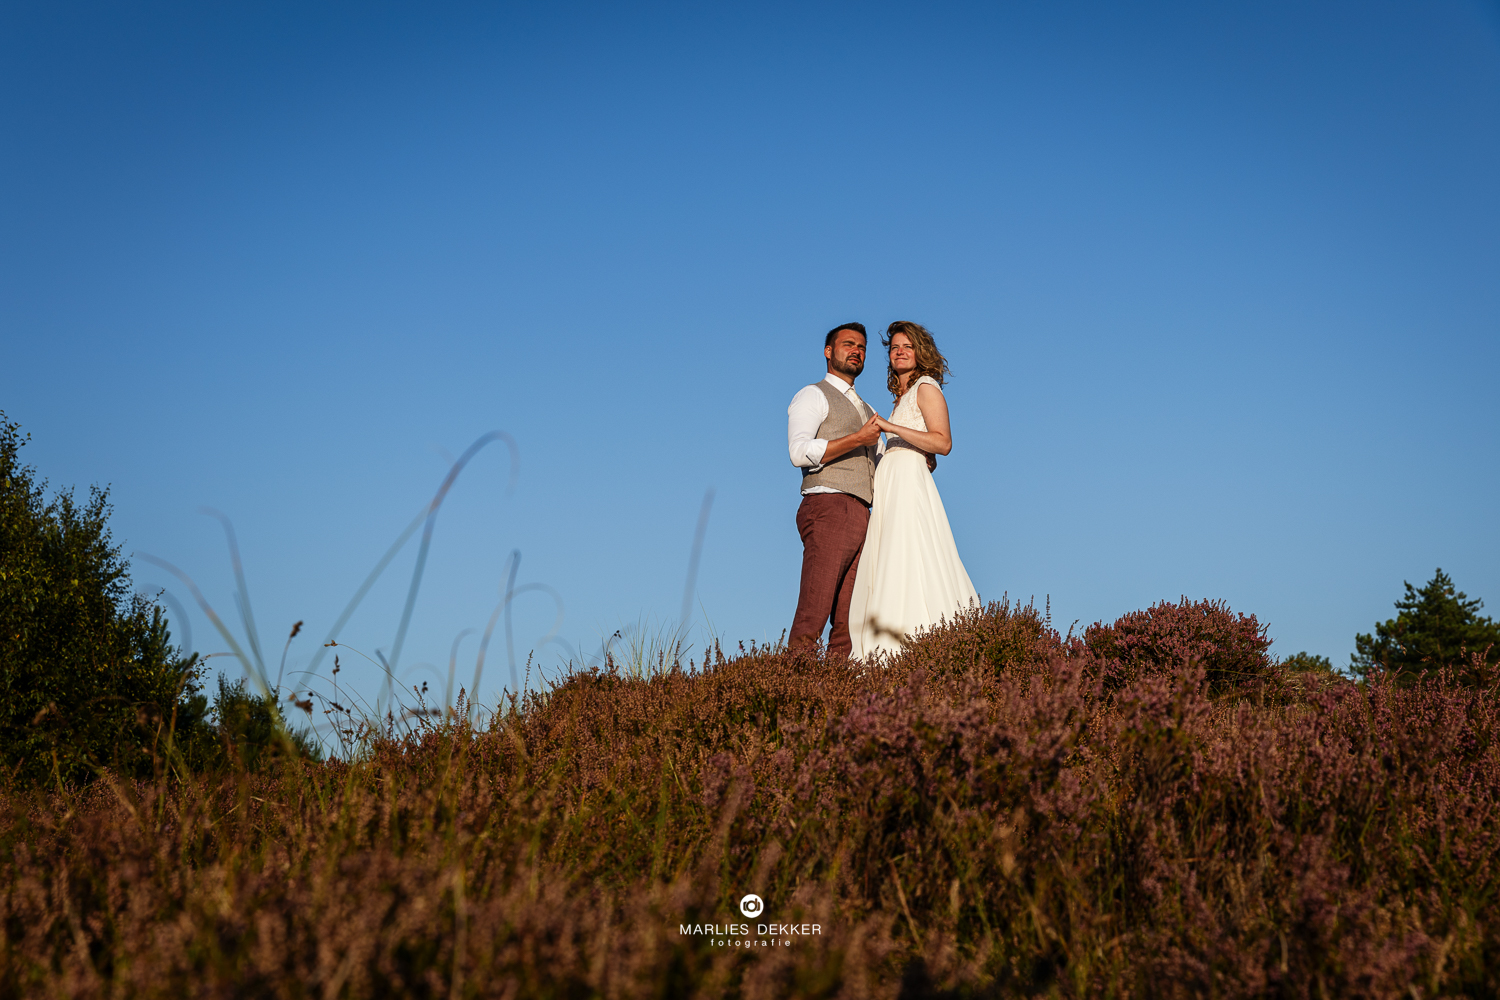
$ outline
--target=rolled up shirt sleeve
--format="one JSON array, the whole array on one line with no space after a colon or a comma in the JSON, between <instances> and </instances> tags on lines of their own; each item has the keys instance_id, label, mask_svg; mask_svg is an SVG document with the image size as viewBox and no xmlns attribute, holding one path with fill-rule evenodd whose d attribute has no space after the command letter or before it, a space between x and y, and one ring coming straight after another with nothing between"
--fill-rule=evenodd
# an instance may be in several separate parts
<instances>
[{"instance_id":1,"label":"rolled up shirt sleeve","mask_svg":"<svg viewBox=\"0 0 1500 1000\"><path fill-rule=\"evenodd\" d=\"M794 466L818 471L829 442L814 435L827 416L827 400L819 389L815 385L805 387L795 395L788 409L788 442L790 459Z\"/></svg>"}]
</instances>

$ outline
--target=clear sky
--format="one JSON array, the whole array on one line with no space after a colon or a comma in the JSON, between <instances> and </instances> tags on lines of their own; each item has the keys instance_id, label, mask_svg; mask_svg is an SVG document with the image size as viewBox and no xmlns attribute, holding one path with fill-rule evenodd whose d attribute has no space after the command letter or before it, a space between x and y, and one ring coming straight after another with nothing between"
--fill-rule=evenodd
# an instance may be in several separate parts
<instances>
[{"instance_id":1,"label":"clear sky","mask_svg":"<svg viewBox=\"0 0 1500 1000\"><path fill-rule=\"evenodd\" d=\"M231 621L235 587L213 506L233 518L264 643L277 653L293 620L307 621L289 662L303 666L363 578L440 483L453 456L491 429L512 434L521 458L513 493L504 444L479 452L441 509L400 670L408 684L444 676L454 636L488 621L512 550L523 553L517 582L552 586L567 609L562 636L582 655L622 626L669 631L678 615L704 491L715 489L694 599L694 656L702 655L704 612L727 641L778 638L796 605L798 476L786 454L786 402L822 372L821 337L836 322L922 321L950 359L955 448L936 473L962 555L983 597L1047 598L1062 629L1180 596L1220 598L1268 623L1280 654L1306 649L1346 662L1356 633L1389 616L1403 580L1424 583L1438 565L1500 612L1500 11L1493 2L1165 4L8 4L0 12L0 407L34 436L25 456L55 485L111 484L118 541L181 566ZM395 560L341 635L359 650L390 650L416 554L414 541ZM521 658L555 620L553 598L534 589L516 598L514 643ZM135 582L192 603L170 575L136 558ZM509 678L498 637L481 693L489 701ZM226 648L195 609L192 645L207 653ZM886 409L880 356L858 388ZM459 646L460 680L472 669L477 637ZM568 654L555 642L538 654L550 666ZM373 670L343 675L374 691Z\"/></svg>"}]
</instances>

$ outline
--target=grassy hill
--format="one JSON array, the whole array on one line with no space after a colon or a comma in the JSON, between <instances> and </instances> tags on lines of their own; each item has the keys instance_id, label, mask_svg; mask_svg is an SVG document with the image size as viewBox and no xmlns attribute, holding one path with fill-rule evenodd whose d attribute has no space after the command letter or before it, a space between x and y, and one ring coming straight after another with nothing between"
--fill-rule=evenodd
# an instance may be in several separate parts
<instances>
[{"instance_id":1,"label":"grassy hill","mask_svg":"<svg viewBox=\"0 0 1500 1000\"><path fill-rule=\"evenodd\" d=\"M1493 996L1500 992L1500 716L1492 670L1462 686L1444 672L1409 685L1289 672L1268 658L1263 628L1219 605L1182 603L1135 614L1076 639L1059 637L1034 610L997 603L919 638L898 660L870 669L762 647L636 678L612 669L576 673L476 730L457 717L423 721L412 735L371 734L353 761L276 760L262 769L184 780L98 781L84 789L10 793L0 810L5 936L0 995L96 996L782 997L787 996ZM759 916L742 916L739 900L752 892L764 901Z\"/></svg>"}]
</instances>

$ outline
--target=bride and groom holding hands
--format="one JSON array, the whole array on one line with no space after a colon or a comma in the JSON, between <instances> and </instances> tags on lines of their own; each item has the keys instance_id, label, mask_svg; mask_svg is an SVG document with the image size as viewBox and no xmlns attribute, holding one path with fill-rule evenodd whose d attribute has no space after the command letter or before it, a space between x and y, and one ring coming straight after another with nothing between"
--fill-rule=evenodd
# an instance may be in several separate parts
<instances>
[{"instance_id":1,"label":"bride and groom holding hands","mask_svg":"<svg viewBox=\"0 0 1500 1000\"><path fill-rule=\"evenodd\" d=\"M936 456L950 453L952 442L943 384L949 369L931 334L918 323L900 321L890 324L880 344L888 350L887 388L895 401L889 419L882 418L853 389L864 368L868 340L863 324L846 322L825 337L826 377L796 393L788 409L788 443L791 462L802 470L802 498L796 521L804 546L799 600L788 643L794 648L817 647L826 623L833 621L826 649L833 655L858 658L900 650L905 639L980 600L960 559L932 474Z\"/></svg>"}]
</instances>

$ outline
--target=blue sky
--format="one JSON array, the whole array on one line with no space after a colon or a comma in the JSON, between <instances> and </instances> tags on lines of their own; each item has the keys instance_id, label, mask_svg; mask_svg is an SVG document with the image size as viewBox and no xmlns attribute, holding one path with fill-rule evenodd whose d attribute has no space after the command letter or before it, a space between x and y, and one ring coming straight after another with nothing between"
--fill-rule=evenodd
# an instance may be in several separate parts
<instances>
[{"instance_id":1,"label":"blue sky","mask_svg":"<svg viewBox=\"0 0 1500 1000\"><path fill-rule=\"evenodd\" d=\"M514 436L521 458L514 492L503 445L476 456L442 508L399 672L407 684L443 677L454 637L492 614L510 551L523 553L517 582L552 586L567 609L562 636L581 654L619 627L672 628L705 489L716 490L695 591L695 650L707 616L726 641L779 637L796 605L798 476L785 455L785 403L822 370L821 335L836 322L914 319L930 327L951 361L955 448L937 475L963 557L983 597L1050 598L1055 622L1108 620L1166 597L1220 598L1270 624L1279 654L1306 649L1342 660L1402 591L1441 567L1500 614L1500 183L1500 13L1492 2L1275 4L35 5L0 12L0 339L0 408L33 435L26 457L56 485L111 484L117 540L182 566L229 619L235 587L213 506L234 519L263 641L278 651L291 621L307 621L288 662L304 666L344 604L470 441L495 428ZM416 552L404 549L340 636L357 649L390 651ZM522 658L554 622L553 599L536 589L516 599L514 641ZM191 601L170 575L137 559L136 583ZM491 701L509 673L497 638L481 694ZM196 649L225 649L196 609L189 623ZM377 674L356 663L345 677L373 693ZM869 369L858 387L880 404L880 370ZM460 679L473 666L473 635L459 647ZM567 654L554 642L538 654L549 667Z\"/></svg>"}]
</instances>

